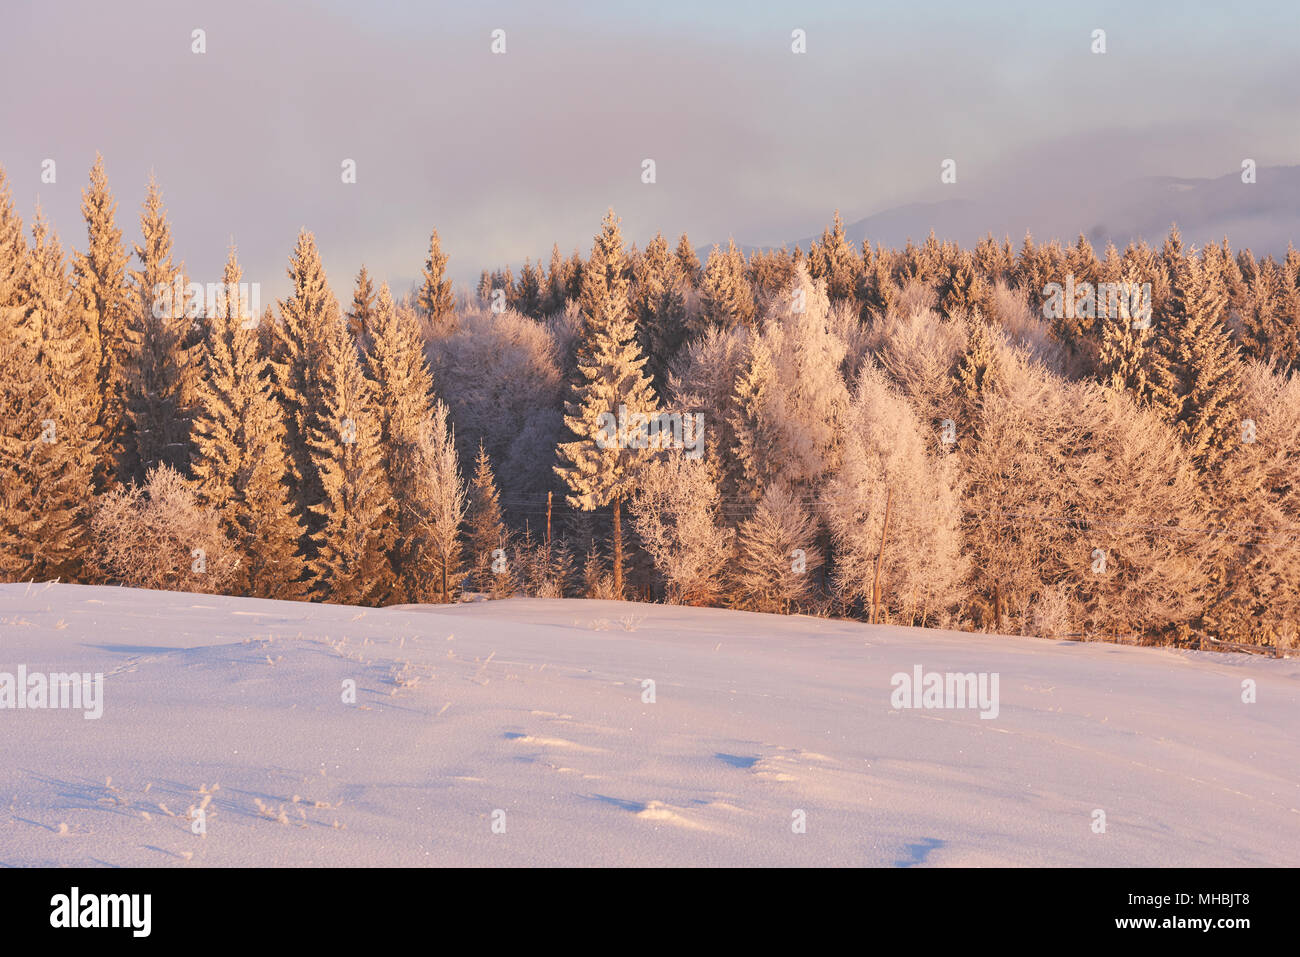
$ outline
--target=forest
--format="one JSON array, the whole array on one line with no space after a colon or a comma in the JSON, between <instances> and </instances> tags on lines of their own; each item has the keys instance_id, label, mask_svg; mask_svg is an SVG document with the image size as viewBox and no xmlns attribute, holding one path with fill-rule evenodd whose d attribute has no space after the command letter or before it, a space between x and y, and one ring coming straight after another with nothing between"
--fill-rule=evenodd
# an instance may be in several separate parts
<instances>
[{"instance_id":1,"label":"forest","mask_svg":"<svg viewBox=\"0 0 1300 957\"><path fill-rule=\"evenodd\" d=\"M901 248L848 242L839 214L810 248L744 251L731 242L700 255L686 235L628 244L611 209L588 250L483 271L475 290L453 288L440 235L433 229L420 282L396 292L360 268L337 299L311 232L301 231L287 259L291 294L257 314L235 248L201 307L173 293L191 282L174 247L160 187L151 180L128 249L101 157L82 194L86 249L66 251L39 209L26 230L0 169L0 581L52 580L375 606L518 595L670 602L1022 635L1186 644L1208 639L1282 652L1293 646L1300 614L1300 380L1300 251L1278 260L1218 243L1194 249L1178 233L1097 252L1082 234L1072 243L986 238L969 248L931 236ZM1113 291L1142 289L1142 316Z\"/></svg>"}]
</instances>

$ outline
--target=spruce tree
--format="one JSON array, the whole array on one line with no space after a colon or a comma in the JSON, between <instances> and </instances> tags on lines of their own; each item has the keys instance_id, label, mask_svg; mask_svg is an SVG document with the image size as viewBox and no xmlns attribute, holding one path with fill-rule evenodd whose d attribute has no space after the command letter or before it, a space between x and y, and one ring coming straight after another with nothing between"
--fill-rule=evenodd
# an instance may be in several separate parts
<instances>
[{"instance_id":1,"label":"spruce tree","mask_svg":"<svg viewBox=\"0 0 1300 957\"><path fill-rule=\"evenodd\" d=\"M300 596L303 565L297 553L302 532L300 517L293 514L286 485L288 469L284 426L274 394L268 358L261 353L258 334L237 291L243 273L232 246L223 274L225 294L210 321L204 352L205 376L198 387L198 405L194 428L193 482L201 504L213 508L242 558L234 579L236 589L256 597L288 599Z\"/></svg>"},{"instance_id":2,"label":"spruce tree","mask_svg":"<svg viewBox=\"0 0 1300 957\"><path fill-rule=\"evenodd\" d=\"M324 520L313 508L323 499L323 490L309 441L313 433L338 428L324 417L324 378L327 352L342 324L338 304L329 287L313 235L304 229L300 234L287 271L294 288L289 298L279 302L280 322L274 324L273 366L277 393L286 427L286 444L290 467L290 499L294 513L302 517L304 532L300 550L308 559L315 553L315 535Z\"/></svg>"},{"instance_id":3,"label":"spruce tree","mask_svg":"<svg viewBox=\"0 0 1300 957\"><path fill-rule=\"evenodd\" d=\"M426 259L422 275L423 281L419 295L418 305L433 326L437 327L446 323L454 311L454 303L451 280L446 277L447 255L442 252L438 233L435 227L431 235L429 255Z\"/></svg>"},{"instance_id":4,"label":"spruce tree","mask_svg":"<svg viewBox=\"0 0 1300 957\"><path fill-rule=\"evenodd\" d=\"M729 330L741 325L751 326L755 318L755 307L752 290L745 273L744 260L732 240L725 254L716 245L710 255L700 283L701 315L691 331L692 335L702 334L710 325Z\"/></svg>"},{"instance_id":5,"label":"spruce tree","mask_svg":"<svg viewBox=\"0 0 1300 957\"><path fill-rule=\"evenodd\" d=\"M342 604L381 604L392 592L393 574L388 555L392 542L392 497L384 471L385 449L371 391L346 328L335 320L324 346L320 379L320 412L312 416L309 443L312 466L320 481L322 498L311 506L319 522L308 566L313 596Z\"/></svg>"},{"instance_id":6,"label":"spruce tree","mask_svg":"<svg viewBox=\"0 0 1300 957\"><path fill-rule=\"evenodd\" d=\"M475 464L475 472L471 482L467 518L467 533L475 588L498 598L510 593L512 576L508 561L503 571L496 570L502 567L497 560L504 556L493 553L506 548L507 536L495 480L489 459L481 442Z\"/></svg>"},{"instance_id":7,"label":"spruce tree","mask_svg":"<svg viewBox=\"0 0 1300 957\"><path fill-rule=\"evenodd\" d=\"M87 252L74 254L73 285L89 318L90 333L98 364L99 406L103 439L97 473L97 485L101 488L111 479L118 477L118 464L123 460L126 423L127 363L126 334L130 304L126 273L129 257L122 241L122 232L115 222L117 204L108 186L102 158L98 153L90 174L90 184L82 193L82 211L88 234Z\"/></svg>"},{"instance_id":8,"label":"spruce tree","mask_svg":"<svg viewBox=\"0 0 1300 957\"><path fill-rule=\"evenodd\" d=\"M1198 256L1182 255L1175 261L1169 300L1156 338L1158 359L1152 377L1152 401L1177 428L1194 462L1202 471L1211 470L1235 444L1232 437L1240 431L1238 408L1241 386L1241 361L1222 319L1228 296L1221 276L1205 269Z\"/></svg>"},{"instance_id":9,"label":"spruce tree","mask_svg":"<svg viewBox=\"0 0 1300 957\"><path fill-rule=\"evenodd\" d=\"M43 508L48 513L42 544L45 577L81 577L86 567L90 500L95 486L95 472L100 463L101 434L99 408L98 359L79 298L73 296L60 243L50 231L38 206L33 228L33 242L20 292L24 314L24 330L29 342L35 345L36 373L44 379L46 418L42 432L42 442L55 445L49 461L58 461L59 481L45 486Z\"/></svg>"},{"instance_id":10,"label":"spruce tree","mask_svg":"<svg viewBox=\"0 0 1300 957\"><path fill-rule=\"evenodd\" d=\"M368 351L375 307L375 293L372 281L363 263L356 280L351 308L347 314L349 332L361 347L363 352Z\"/></svg>"},{"instance_id":11,"label":"spruce tree","mask_svg":"<svg viewBox=\"0 0 1300 957\"><path fill-rule=\"evenodd\" d=\"M817 574L822 563L821 553L816 544L819 534L817 524L797 499L779 482L766 490L750 517L741 523L738 532L738 560L733 578L739 604L756 610L788 613L792 606L808 600L814 593Z\"/></svg>"},{"instance_id":12,"label":"spruce tree","mask_svg":"<svg viewBox=\"0 0 1300 957\"><path fill-rule=\"evenodd\" d=\"M122 474L139 482L158 464L166 464L183 474L188 465L190 422L197 383L199 356L187 343L193 320L188 317L183 266L172 263L172 240L158 184L151 176L141 218L144 245L134 246L141 268L130 271L130 307L125 340L127 387L126 411L128 424Z\"/></svg>"},{"instance_id":13,"label":"spruce tree","mask_svg":"<svg viewBox=\"0 0 1300 957\"><path fill-rule=\"evenodd\" d=\"M686 233L682 233L678 241L674 254L681 275L692 287L698 287L702 277L702 270L699 258Z\"/></svg>"},{"instance_id":14,"label":"spruce tree","mask_svg":"<svg viewBox=\"0 0 1300 957\"><path fill-rule=\"evenodd\" d=\"M457 581L459 560L455 542L455 502L460 487L453 445L451 469L445 468L448 437L445 412L435 408L432 380L424 355L422 339L413 314L395 307L386 282L380 288L376 304L372 348L366 359L367 373L374 387L376 413L380 424L386 476L395 504L392 563L397 576L397 592L399 601L416 602L431 600L436 593L445 602ZM448 500L453 503L450 535L445 530ZM431 576L430 562L437 568Z\"/></svg>"},{"instance_id":15,"label":"spruce tree","mask_svg":"<svg viewBox=\"0 0 1300 957\"><path fill-rule=\"evenodd\" d=\"M676 262L670 253L666 239L659 233L648 245L636 268L634 275L634 308L642 354L647 357L647 369L651 374L657 394L665 394L668 366L679 350L686 336L685 309L681 287L683 283Z\"/></svg>"},{"instance_id":16,"label":"spruce tree","mask_svg":"<svg viewBox=\"0 0 1300 957\"><path fill-rule=\"evenodd\" d=\"M581 307L583 321L578 353L579 380L566 407L565 423L576 439L559 445L561 464L555 470L570 488L569 505L588 511L608 505L613 509L613 576L616 596L623 596L622 504L634 487L640 460L635 449L622 449L623 441L608 428L609 416L622 423L635 417L657 414L657 405L651 383L642 370L646 362L639 352L629 301L622 240L613 209L607 213L584 274Z\"/></svg>"}]
</instances>

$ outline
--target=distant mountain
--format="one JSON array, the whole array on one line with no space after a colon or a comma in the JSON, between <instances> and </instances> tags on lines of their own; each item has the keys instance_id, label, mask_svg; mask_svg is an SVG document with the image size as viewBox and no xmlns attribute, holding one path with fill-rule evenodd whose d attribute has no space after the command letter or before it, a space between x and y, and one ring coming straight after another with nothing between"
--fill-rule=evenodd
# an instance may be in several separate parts
<instances>
[{"instance_id":1,"label":"distant mountain","mask_svg":"<svg viewBox=\"0 0 1300 957\"><path fill-rule=\"evenodd\" d=\"M1157 245L1176 221L1185 242L1199 247L1227 236L1234 251L1249 247L1258 255L1284 255L1289 242L1300 242L1300 166L1259 167L1255 184L1242 184L1239 171L1213 179L1147 177L1084 195L1070 193L1068 186L1055 195L1018 196L1013 189L985 198L918 202L890 208L845 225L846 235L856 245L865 239L901 248L909 238L919 243L933 230L938 237L970 245L990 232L999 240L1008 235L1017 247L1028 230L1038 242L1055 238L1072 243L1082 232L1099 251L1111 240L1121 249L1132 239L1143 238ZM797 243L806 252L825 224L815 232L785 244L792 250ZM702 262L712 245L700 248ZM764 247L744 246L746 251Z\"/></svg>"}]
</instances>

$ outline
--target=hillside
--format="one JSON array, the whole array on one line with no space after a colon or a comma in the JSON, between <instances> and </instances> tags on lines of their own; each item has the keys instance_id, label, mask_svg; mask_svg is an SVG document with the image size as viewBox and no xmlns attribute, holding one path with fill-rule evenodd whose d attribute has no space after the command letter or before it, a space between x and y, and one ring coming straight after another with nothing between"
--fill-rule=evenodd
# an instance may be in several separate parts
<instances>
[{"instance_id":1,"label":"hillside","mask_svg":"<svg viewBox=\"0 0 1300 957\"><path fill-rule=\"evenodd\" d=\"M103 672L103 717L91 721L74 711L0 709L0 865L875 865L1292 865L1300 856L1300 661L1035 640L635 603L531 599L380 610L82 586L0 585L0 672ZM924 671L994 673L1000 678L996 717L982 718L978 710L893 709L891 677ZM207 790L206 837L194 835L185 816ZM1258 701L1242 703L1244 679L1256 681ZM1093 809L1106 811L1106 833L1092 832ZM806 834L791 833L796 810L806 812ZM341 701L346 680L356 681L356 704ZM642 703L645 678L654 681L654 703ZM505 833L492 831L497 809L505 811Z\"/></svg>"}]
</instances>

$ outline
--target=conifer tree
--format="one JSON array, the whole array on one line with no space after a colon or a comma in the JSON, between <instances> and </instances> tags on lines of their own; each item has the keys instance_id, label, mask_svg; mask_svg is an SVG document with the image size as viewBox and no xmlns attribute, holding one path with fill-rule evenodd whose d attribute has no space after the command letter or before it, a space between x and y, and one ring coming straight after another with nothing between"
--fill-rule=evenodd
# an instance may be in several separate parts
<instances>
[{"instance_id":1,"label":"conifer tree","mask_svg":"<svg viewBox=\"0 0 1300 957\"><path fill-rule=\"evenodd\" d=\"M623 502L633 490L640 461L637 448L623 448L621 437L609 435L608 416L621 423L657 413L657 404L650 381L641 370L646 362L637 348L635 323L630 310L622 240L616 218L612 209L606 215L584 274L581 307L583 321L578 358L580 378L566 407L565 423L576 439L559 445L561 463L555 470L570 488L569 505L588 511L608 505L613 509L613 577L616 596L623 596L623 552L621 514Z\"/></svg>"},{"instance_id":2,"label":"conifer tree","mask_svg":"<svg viewBox=\"0 0 1300 957\"><path fill-rule=\"evenodd\" d=\"M311 434L337 428L325 416L324 375L327 352L342 322L337 301L330 290L313 235L304 229L300 234L287 271L294 288L289 298L279 302L280 322L274 324L274 377L286 428L286 445L290 466L290 500L294 513L302 517L305 531L299 551L309 559L315 552L315 535L323 521L313 507L323 499L323 490L311 450Z\"/></svg>"},{"instance_id":3,"label":"conifer tree","mask_svg":"<svg viewBox=\"0 0 1300 957\"><path fill-rule=\"evenodd\" d=\"M367 351L373 320L375 305L375 293L372 281L363 263L356 280L351 308L347 314L349 332L362 348L362 352Z\"/></svg>"},{"instance_id":4,"label":"conifer tree","mask_svg":"<svg viewBox=\"0 0 1300 957\"><path fill-rule=\"evenodd\" d=\"M45 576L81 577L86 567L90 501L95 483L95 469L100 465L101 431L99 419L98 359L79 298L73 296L60 243L47 224L38 205L33 228L33 244L20 290L25 334L35 347L36 369L30 370L44 379L47 419L43 421L42 443L57 445L49 458L51 464L58 462L59 481L45 484L42 506L48 514L42 544Z\"/></svg>"},{"instance_id":5,"label":"conifer tree","mask_svg":"<svg viewBox=\"0 0 1300 957\"><path fill-rule=\"evenodd\" d=\"M833 299L853 299L857 289L860 260L846 238L842 219L838 210L835 210L832 226L824 230L821 241L812 245L808 258L809 275L814 279L821 279L826 282L828 298Z\"/></svg>"},{"instance_id":6,"label":"conifer tree","mask_svg":"<svg viewBox=\"0 0 1300 957\"><path fill-rule=\"evenodd\" d=\"M648 245L636 268L634 276L634 306L642 355L647 357L647 369L651 374L657 394L664 394L668 365L680 348L686 336L685 309L681 288L682 281L675 261L662 234L658 234Z\"/></svg>"},{"instance_id":7,"label":"conifer tree","mask_svg":"<svg viewBox=\"0 0 1300 957\"><path fill-rule=\"evenodd\" d=\"M686 233L682 233L677 244L674 254L681 275L692 287L698 287L702 277L702 270L699 258Z\"/></svg>"},{"instance_id":8,"label":"conifer tree","mask_svg":"<svg viewBox=\"0 0 1300 957\"><path fill-rule=\"evenodd\" d=\"M74 253L73 284L88 317L91 338L98 362L99 405L103 437L97 474L97 485L102 488L106 482L118 476L118 464L123 460L127 386L126 365L127 361L126 332L130 306L126 275L129 256L122 242L122 231L115 224L117 204L108 186L102 156L98 154L90 173L90 184L82 193L82 211L88 234L88 246L85 253Z\"/></svg>"},{"instance_id":9,"label":"conifer tree","mask_svg":"<svg viewBox=\"0 0 1300 957\"><path fill-rule=\"evenodd\" d=\"M204 352L205 375L199 384L191 472L199 503L216 511L225 532L242 559L234 574L234 587L250 596L283 599L301 597L302 560L297 553L302 532L301 517L293 514L286 485L288 468L284 426L270 376L269 359L261 352L259 338L237 289L243 273L232 245L223 274L224 293L211 317Z\"/></svg>"},{"instance_id":10,"label":"conifer tree","mask_svg":"<svg viewBox=\"0 0 1300 957\"><path fill-rule=\"evenodd\" d=\"M434 327L441 326L450 318L454 309L451 280L446 275L447 255L442 252L438 233L435 227L431 234L429 255L426 259L422 273L423 283L420 291L418 305Z\"/></svg>"},{"instance_id":11,"label":"conifer tree","mask_svg":"<svg viewBox=\"0 0 1300 957\"><path fill-rule=\"evenodd\" d=\"M1000 380L999 359L994 338L996 334L984 319L977 314L970 321L968 344L957 367L954 386L962 421L971 423L974 428L986 395L997 388Z\"/></svg>"},{"instance_id":12,"label":"conifer tree","mask_svg":"<svg viewBox=\"0 0 1300 957\"><path fill-rule=\"evenodd\" d=\"M701 334L710 324L728 330L739 325L752 326L756 311L751 287L745 275L744 260L732 240L725 254L716 245L710 255L700 283L701 314L692 334Z\"/></svg>"},{"instance_id":13,"label":"conifer tree","mask_svg":"<svg viewBox=\"0 0 1300 957\"><path fill-rule=\"evenodd\" d=\"M1184 254L1176 260L1169 299L1157 340L1157 360L1152 378L1152 402L1176 425L1195 464L1204 471L1212 469L1233 444L1231 437L1240 430L1238 407L1241 385L1241 367L1237 347L1233 345L1221 318L1228 298L1221 276L1206 270L1198 257Z\"/></svg>"},{"instance_id":14,"label":"conifer tree","mask_svg":"<svg viewBox=\"0 0 1300 957\"><path fill-rule=\"evenodd\" d=\"M498 491L489 458L480 442L471 487L467 517L467 532L475 587L498 598L510 593L512 577L507 555L497 553L504 550L507 543L507 534L502 515ZM506 559L503 571L501 560Z\"/></svg>"},{"instance_id":15,"label":"conifer tree","mask_svg":"<svg viewBox=\"0 0 1300 957\"><path fill-rule=\"evenodd\" d=\"M122 474L139 481L158 464L166 464L183 474L188 465L190 428L197 383L199 356L186 342L192 328L193 307L186 302L184 267L172 262L172 239L157 181L151 177L141 218L144 245L134 246L141 268L130 270L130 308L126 336L127 404L128 431Z\"/></svg>"},{"instance_id":16,"label":"conifer tree","mask_svg":"<svg viewBox=\"0 0 1300 957\"><path fill-rule=\"evenodd\" d=\"M788 613L791 608L812 598L823 557L817 545L818 524L783 484L775 483L768 487L749 518L740 523L738 534L738 556L734 578L740 604L755 610Z\"/></svg>"},{"instance_id":17,"label":"conifer tree","mask_svg":"<svg viewBox=\"0 0 1300 957\"><path fill-rule=\"evenodd\" d=\"M313 416L309 440L312 465L319 478L323 497L311 506L319 521L314 552L308 563L314 596L345 604L382 604L392 592L393 572L387 555L392 544L391 492L385 475L382 436L370 386L363 373L353 344L343 325L335 320L326 340L319 384L321 399L320 413Z\"/></svg>"},{"instance_id":18,"label":"conifer tree","mask_svg":"<svg viewBox=\"0 0 1300 957\"><path fill-rule=\"evenodd\" d=\"M566 301L566 292L567 286L565 272L565 263L558 249L558 244L554 244L547 273L547 280L545 296L545 310L547 314L563 311Z\"/></svg>"},{"instance_id":19,"label":"conifer tree","mask_svg":"<svg viewBox=\"0 0 1300 957\"><path fill-rule=\"evenodd\" d=\"M434 400L432 378L424 356L422 339L413 314L395 307L386 282L380 288L376 304L372 347L365 364L374 389L376 410L380 426L386 476L395 506L392 564L398 576L397 591L399 601L416 602L431 600L436 593L445 602L459 579L459 553L455 545L458 508L456 498L463 498L454 449L447 431L445 410ZM445 514L453 514L450 533L446 532ZM430 574L430 561L436 566L436 574ZM449 447L450 468L445 467ZM438 541L430 541L431 532Z\"/></svg>"}]
</instances>

